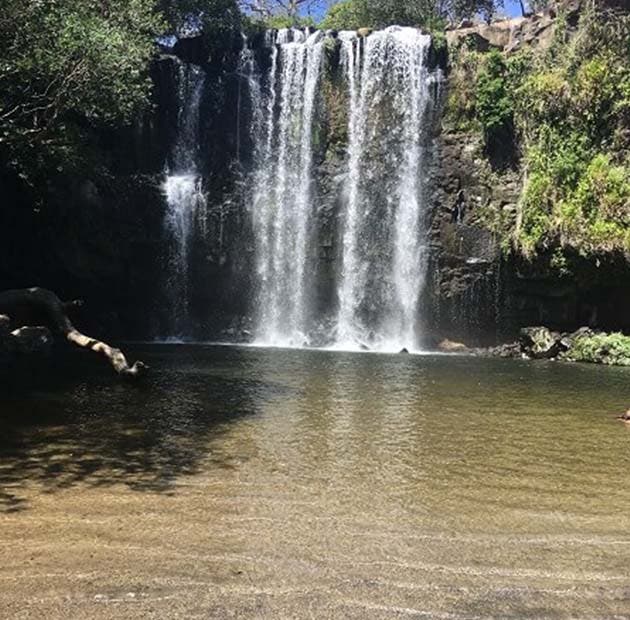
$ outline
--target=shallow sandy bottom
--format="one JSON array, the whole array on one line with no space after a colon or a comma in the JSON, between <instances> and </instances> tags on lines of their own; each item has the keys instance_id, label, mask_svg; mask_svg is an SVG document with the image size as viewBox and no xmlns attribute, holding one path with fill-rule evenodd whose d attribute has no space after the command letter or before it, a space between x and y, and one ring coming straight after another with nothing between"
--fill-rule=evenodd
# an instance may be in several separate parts
<instances>
[{"instance_id":1,"label":"shallow sandy bottom","mask_svg":"<svg viewBox=\"0 0 630 620\"><path fill-rule=\"evenodd\" d=\"M0 398L0 407L9 412L0 453L0 617L41 619L194 618L630 618L630 433L609 416L630 376L626 371L483 360L407 358L288 352L159 349L145 353L157 370L152 383L140 389L97 377L58 389Z\"/></svg>"}]
</instances>

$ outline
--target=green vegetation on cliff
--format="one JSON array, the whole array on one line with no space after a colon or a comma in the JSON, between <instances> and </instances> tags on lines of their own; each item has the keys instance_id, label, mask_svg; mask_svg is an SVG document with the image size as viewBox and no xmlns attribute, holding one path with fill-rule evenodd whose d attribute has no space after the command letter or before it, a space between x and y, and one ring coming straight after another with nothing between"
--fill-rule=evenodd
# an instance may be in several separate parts
<instances>
[{"instance_id":1,"label":"green vegetation on cliff","mask_svg":"<svg viewBox=\"0 0 630 620\"><path fill-rule=\"evenodd\" d=\"M23 2L19 0L8 0L0 16L0 41L3 51L0 67L0 151L23 178L32 175L40 163L56 168L67 165L80 141L81 127L86 123L125 123L147 103L151 87L147 67L153 52L153 37L164 28L164 23L154 9L152 0L116 1L104 5L93 0L78 0L74 2Z\"/></svg>"},{"instance_id":2,"label":"green vegetation on cliff","mask_svg":"<svg viewBox=\"0 0 630 620\"><path fill-rule=\"evenodd\" d=\"M587 334L575 338L569 351L563 355L563 358L572 361L594 363L599 363L609 365L615 365L630 366L630 337L624 335L620 333L616 333L608 334L600 333L598 334Z\"/></svg>"},{"instance_id":3,"label":"green vegetation on cliff","mask_svg":"<svg viewBox=\"0 0 630 620\"><path fill-rule=\"evenodd\" d=\"M630 253L630 162L627 157L630 144L630 18L610 15L591 8L582 17L578 32L566 42L559 42L550 52L547 63L539 67L524 79L517 96L517 116L523 144L527 178L522 203L522 222L516 233L518 242L526 254L553 244L572 248L585 255L615 251Z\"/></svg>"},{"instance_id":4,"label":"green vegetation on cliff","mask_svg":"<svg viewBox=\"0 0 630 620\"><path fill-rule=\"evenodd\" d=\"M169 0L89 0L25 2L21 0L5 0L0 17L0 44L2 51L0 62L0 165L11 171L39 193L53 175L82 168L93 169L94 132L127 125L149 106L152 85L149 73L150 62L156 51L156 36L180 30L192 15L199 15L198 26L203 26L211 36L237 28L240 17L235 0L188 0L184 2Z\"/></svg>"},{"instance_id":5,"label":"green vegetation on cliff","mask_svg":"<svg viewBox=\"0 0 630 620\"><path fill-rule=\"evenodd\" d=\"M453 79L447 110L449 121L460 130L482 132L489 153L512 148L523 172L524 187L516 219L501 230L505 245L528 257L557 248L577 253L587 258L609 253L630 254L630 21L630 16L604 10L589 3L582 14L577 28L572 32L561 13L556 23L554 39L550 47L541 52L529 49L506 55L495 51L482 53L461 47L453 57Z\"/></svg>"},{"instance_id":6,"label":"green vegetation on cliff","mask_svg":"<svg viewBox=\"0 0 630 620\"><path fill-rule=\"evenodd\" d=\"M333 5L320 26L338 30L353 30L361 27L380 28L391 25L410 26L418 26L432 30L442 28L447 20L456 20L477 15L489 17L499 8L503 6L503 0L419 0L412 2L405 0L344 0Z\"/></svg>"}]
</instances>

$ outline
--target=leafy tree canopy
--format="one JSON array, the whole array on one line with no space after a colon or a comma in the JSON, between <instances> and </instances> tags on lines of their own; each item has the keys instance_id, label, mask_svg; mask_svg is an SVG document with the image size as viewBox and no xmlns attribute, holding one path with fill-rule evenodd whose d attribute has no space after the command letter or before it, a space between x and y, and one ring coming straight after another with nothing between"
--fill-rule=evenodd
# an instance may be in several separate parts
<instances>
[{"instance_id":1,"label":"leafy tree canopy","mask_svg":"<svg viewBox=\"0 0 630 620\"><path fill-rule=\"evenodd\" d=\"M192 31L202 31L210 37L218 38L239 28L241 16L239 5L236 0L158 0L158 7L163 14L173 32L180 34L188 34Z\"/></svg>"},{"instance_id":2,"label":"leafy tree canopy","mask_svg":"<svg viewBox=\"0 0 630 620\"><path fill-rule=\"evenodd\" d=\"M420 26L428 28L436 28L448 20L456 20L477 15L488 18L499 8L503 6L503 0L345 0L332 6L322 24L323 28L352 29L362 26L379 28L395 24L403 26Z\"/></svg>"},{"instance_id":3,"label":"leafy tree canopy","mask_svg":"<svg viewBox=\"0 0 630 620\"><path fill-rule=\"evenodd\" d=\"M21 0L5 0L0 19L0 43L3 53L0 63L0 149L8 158L10 164L26 176L30 157L45 151L69 149L71 142L76 140L75 129L80 122L125 123L147 102L151 87L146 68L153 51L153 38L165 27L162 18L155 10L152 0L71 0L34 0L25 3Z\"/></svg>"},{"instance_id":4,"label":"leafy tree canopy","mask_svg":"<svg viewBox=\"0 0 630 620\"><path fill-rule=\"evenodd\" d=\"M151 82L148 71L157 36L170 32L179 32L192 23L199 23L212 36L239 28L240 16L236 0L28 0L4 0L0 20L0 45L3 51L0 60L0 160L32 184L36 175L72 166L82 159L86 132L93 128L124 125L147 106L150 100Z\"/></svg>"},{"instance_id":5,"label":"leafy tree canopy","mask_svg":"<svg viewBox=\"0 0 630 620\"><path fill-rule=\"evenodd\" d=\"M298 22L306 16L312 17L313 13L317 12L323 8L326 4L325 0L240 0L240 5L244 13L258 19L265 21L277 17L284 17L294 22Z\"/></svg>"}]
</instances>

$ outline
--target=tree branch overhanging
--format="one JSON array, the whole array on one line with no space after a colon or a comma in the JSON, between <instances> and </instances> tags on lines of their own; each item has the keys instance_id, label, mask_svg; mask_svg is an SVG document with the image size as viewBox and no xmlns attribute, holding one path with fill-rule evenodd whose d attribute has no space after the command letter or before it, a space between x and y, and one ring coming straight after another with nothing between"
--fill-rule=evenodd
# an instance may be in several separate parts
<instances>
[{"instance_id":1,"label":"tree branch overhanging","mask_svg":"<svg viewBox=\"0 0 630 620\"><path fill-rule=\"evenodd\" d=\"M131 366L122 351L103 342L85 335L77 330L68 316L67 311L72 308L82 305L81 301L62 302L56 294L51 291L35 287L27 289L17 289L0 292L0 314L4 314L18 318L25 314L34 313L40 319L55 333L61 335L70 343L81 348L88 349L103 356L119 375L133 377L143 374L148 368L144 363L137 361Z\"/></svg>"}]
</instances>

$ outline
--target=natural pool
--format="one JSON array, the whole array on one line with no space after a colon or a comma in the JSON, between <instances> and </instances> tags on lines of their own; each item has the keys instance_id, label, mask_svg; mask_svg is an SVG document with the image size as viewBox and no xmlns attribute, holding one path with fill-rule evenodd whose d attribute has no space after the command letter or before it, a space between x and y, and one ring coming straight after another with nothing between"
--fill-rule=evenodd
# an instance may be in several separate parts
<instances>
[{"instance_id":1,"label":"natural pool","mask_svg":"<svg viewBox=\"0 0 630 620\"><path fill-rule=\"evenodd\" d=\"M139 384L121 382L100 369L70 376L54 389L43 386L27 394L13 389L0 397L0 617L15 618L630 618L630 429L613 418L630 404L630 369L443 356L417 356L216 347L152 346L133 351L154 368L150 378Z\"/></svg>"}]
</instances>

